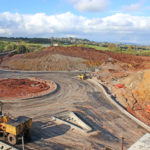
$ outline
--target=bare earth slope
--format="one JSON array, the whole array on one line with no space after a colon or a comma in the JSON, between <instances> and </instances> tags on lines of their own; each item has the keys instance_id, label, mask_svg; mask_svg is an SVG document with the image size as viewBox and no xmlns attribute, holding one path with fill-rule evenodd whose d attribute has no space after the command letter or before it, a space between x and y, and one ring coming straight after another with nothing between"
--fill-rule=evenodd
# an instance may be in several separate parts
<instances>
[{"instance_id":1,"label":"bare earth slope","mask_svg":"<svg viewBox=\"0 0 150 150\"><path fill-rule=\"evenodd\" d=\"M125 69L130 69L128 68L132 67L135 69L145 69L150 68L150 58L148 57L135 56L131 55L114 53L113 52L99 51L95 50L91 48L73 47L49 47L39 52L38 52L23 54L11 56L4 56L6 57L0 59L0 66L6 68L22 70L37 70L35 71L42 70L50 71L59 70L87 70L93 68L91 67L100 66L102 63L110 61L110 57L112 61L112 64L116 64L117 62L125 64L122 67Z\"/></svg>"},{"instance_id":2,"label":"bare earth slope","mask_svg":"<svg viewBox=\"0 0 150 150\"><path fill-rule=\"evenodd\" d=\"M150 70L146 70L144 71L140 71L130 75L127 77L120 80L120 83L123 83L125 86L126 87L120 90L119 89L115 90L117 96L118 92L116 91L120 91L120 98L124 101L124 105L131 113L144 122L149 125L150 125Z\"/></svg>"}]
</instances>

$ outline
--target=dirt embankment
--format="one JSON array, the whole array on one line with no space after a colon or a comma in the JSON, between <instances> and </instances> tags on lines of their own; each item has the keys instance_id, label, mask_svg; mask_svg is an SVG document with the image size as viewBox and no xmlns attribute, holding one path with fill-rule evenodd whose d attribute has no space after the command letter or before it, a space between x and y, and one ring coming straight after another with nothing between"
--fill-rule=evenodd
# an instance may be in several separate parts
<instances>
[{"instance_id":1,"label":"dirt embankment","mask_svg":"<svg viewBox=\"0 0 150 150\"><path fill-rule=\"evenodd\" d=\"M11 69L25 70L29 70L40 71L44 70L48 71L69 70L88 70L94 67L99 67L105 62L109 62L111 58L111 63L113 64L120 63L124 63L124 69L128 70L130 68L139 69L150 68L150 58L148 57L143 57L124 54L113 53L113 52L98 51L91 48L73 47L50 47L38 52L23 54L11 56L6 56L1 59L0 67Z\"/></svg>"},{"instance_id":2,"label":"dirt embankment","mask_svg":"<svg viewBox=\"0 0 150 150\"><path fill-rule=\"evenodd\" d=\"M150 125L150 70L133 71L126 71L126 72L118 68L118 70L116 71L104 68L100 71L103 73L97 73L97 78L102 81L105 86L109 88L109 89L116 99L121 104L132 114L139 119L144 122L148 125Z\"/></svg>"},{"instance_id":3,"label":"dirt embankment","mask_svg":"<svg viewBox=\"0 0 150 150\"><path fill-rule=\"evenodd\" d=\"M150 57L146 56L138 56L126 54L120 53L120 54L112 52L106 51L100 51L103 53L109 56L114 59L118 60L118 61L126 63L131 65L136 69L150 69Z\"/></svg>"},{"instance_id":4,"label":"dirt embankment","mask_svg":"<svg viewBox=\"0 0 150 150\"><path fill-rule=\"evenodd\" d=\"M104 54L100 55L98 51L94 51L93 49L80 48L76 47L66 48L68 47L50 47L42 51L34 53L30 53L22 55L15 55L11 57L8 56L4 58L0 66L4 68L14 69L23 70L32 70L39 71L44 70L48 71L71 70L89 70L91 67L100 65L102 62L108 59L108 56Z\"/></svg>"},{"instance_id":5,"label":"dirt embankment","mask_svg":"<svg viewBox=\"0 0 150 150\"><path fill-rule=\"evenodd\" d=\"M146 71L141 71L131 75L128 77L122 80L121 82L125 84L126 88L125 91L128 91L128 94L126 94L127 105L127 109L138 118L143 121L149 125L150 125L150 70L144 70Z\"/></svg>"}]
</instances>

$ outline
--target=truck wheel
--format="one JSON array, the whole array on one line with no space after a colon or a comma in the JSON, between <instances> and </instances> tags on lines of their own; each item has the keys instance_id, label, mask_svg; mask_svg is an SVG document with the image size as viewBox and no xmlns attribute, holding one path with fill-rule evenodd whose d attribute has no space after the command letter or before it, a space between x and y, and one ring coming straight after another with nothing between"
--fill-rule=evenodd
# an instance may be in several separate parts
<instances>
[{"instance_id":1,"label":"truck wheel","mask_svg":"<svg viewBox=\"0 0 150 150\"><path fill-rule=\"evenodd\" d=\"M17 142L17 137L15 135L9 134L7 138L9 144L10 143L11 145L15 145Z\"/></svg>"}]
</instances>

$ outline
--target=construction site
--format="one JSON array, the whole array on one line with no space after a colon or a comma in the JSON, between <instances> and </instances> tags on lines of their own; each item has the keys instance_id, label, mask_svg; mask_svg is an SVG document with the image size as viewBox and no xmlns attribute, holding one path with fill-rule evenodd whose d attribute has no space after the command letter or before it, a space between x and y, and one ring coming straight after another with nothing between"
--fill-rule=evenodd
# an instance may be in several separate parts
<instances>
[{"instance_id":1,"label":"construction site","mask_svg":"<svg viewBox=\"0 0 150 150\"><path fill-rule=\"evenodd\" d=\"M14 137L9 138L10 131L0 129L6 134L0 138L2 141L14 146L14 149L22 149L22 139L18 137L23 137L25 132L26 127L31 128L30 141L24 139L24 149L29 150L37 149L44 150L56 149L57 150L68 150L72 149L83 150L138 150L138 148L133 148L132 145L145 135L148 139L150 136L145 134L150 132L150 90L149 86L150 78L150 57L115 53L108 51L98 51L91 48L73 47L49 47L41 51L34 53L20 54L12 55L8 54L0 57L0 100L3 104L2 110L2 114L7 114L8 118L15 120L16 117L24 116L32 118L32 127L28 125L30 119L23 121L27 124L18 135L15 136L15 143L12 139ZM9 121L5 121L5 125L9 125ZM141 150L148 150L149 146Z\"/></svg>"}]
</instances>

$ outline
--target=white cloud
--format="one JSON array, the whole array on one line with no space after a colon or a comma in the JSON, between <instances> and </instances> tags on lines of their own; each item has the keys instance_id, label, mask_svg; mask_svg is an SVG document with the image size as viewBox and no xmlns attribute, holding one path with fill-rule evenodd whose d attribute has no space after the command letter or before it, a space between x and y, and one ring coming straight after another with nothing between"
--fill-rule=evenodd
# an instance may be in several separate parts
<instances>
[{"instance_id":1,"label":"white cloud","mask_svg":"<svg viewBox=\"0 0 150 150\"><path fill-rule=\"evenodd\" d=\"M127 12L130 11L130 12L134 11L138 11L142 8L142 4L140 3L135 3L137 4L132 4L128 6L127 5L122 7L122 10Z\"/></svg>"},{"instance_id":2,"label":"white cloud","mask_svg":"<svg viewBox=\"0 0 150 150\"><path fill-rule=\"evenodd\" d=\"M72 0L73 3L75 8L80 11L85 12L99 12L103 11L107 9L109 5L109 0Z\"/></svg>"},{"instance_id":3,"label":"white cloud","mask_svg":"<svg viewBox=\"0 0 150 150\"><path fill-rule=\"evenodd\" d=\"M47 37L56 36L60 37L61 36L67 37L68 35L72 35L83 38L88 38L92 40L103 41L108 41L129 42L146 43L150 44L150 38L149 40L150 30L150 17L134 16L127 14L119 13L109 16L103 18L99 18L89 19L85 17L75 15L69 12L61 14L55 15L47 15L43 13L39 13L31 15L27 15L19 14L18 13L14 14L7 12L3 13L0 13L0 36L4 36L39 37Z\"/></svg>"},{"instance_id":4,"label":"white cloud","mask_svg":"<svg viewBox=\"0 0 150 150\"><path fill-rule=\"evenodd\" d=\"M4 29L0 29L0 35L11 35L12 34L10 30L8 29L2 28Z\"/></svg>"}]
</instances>

